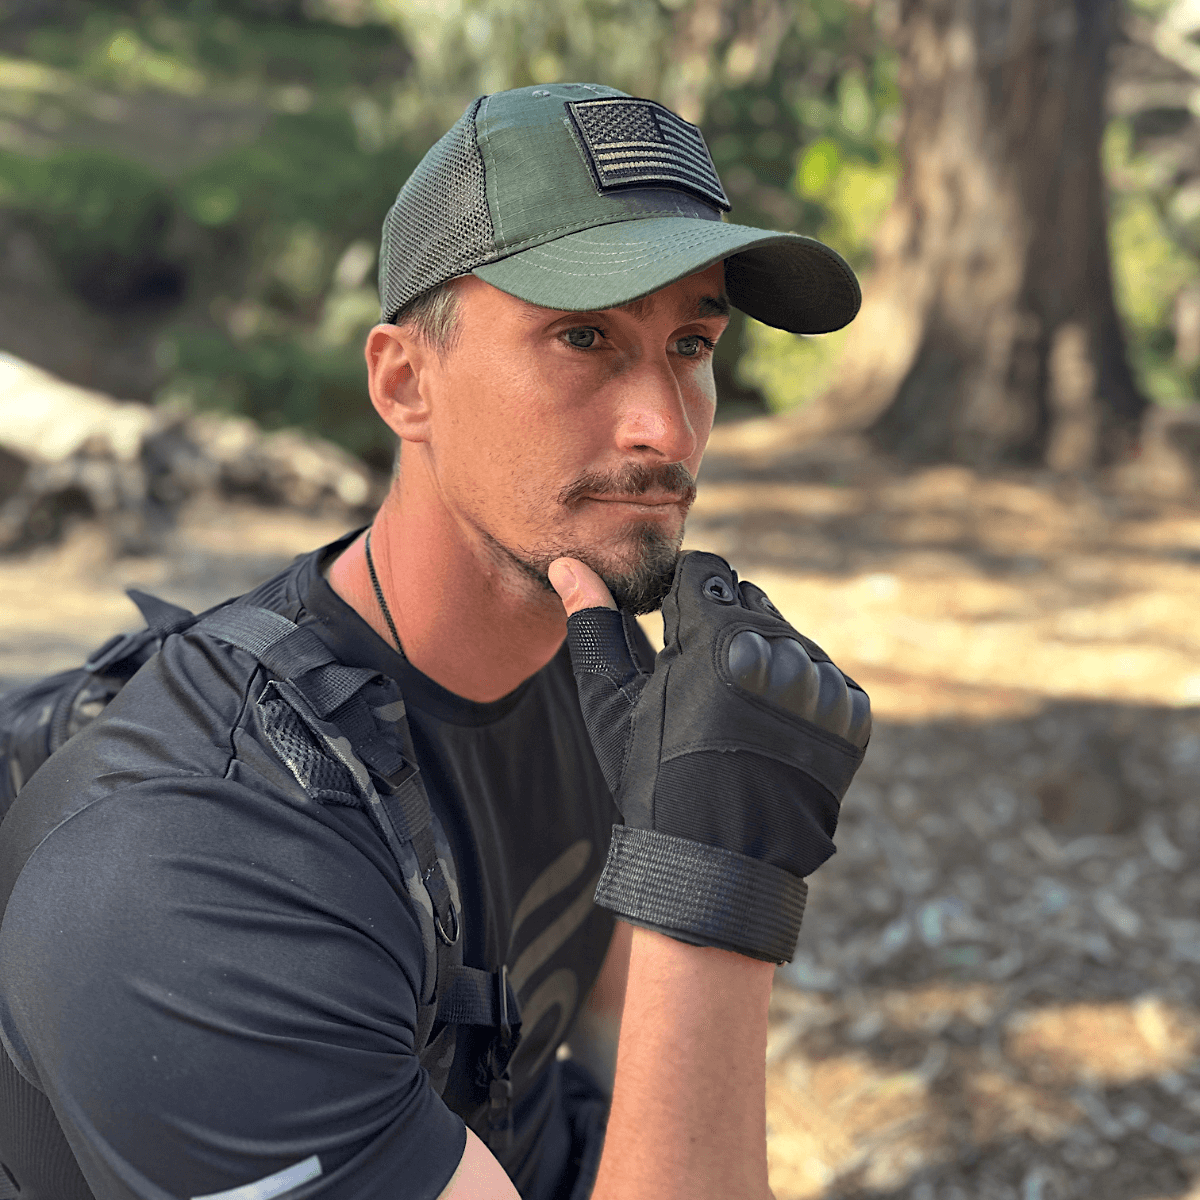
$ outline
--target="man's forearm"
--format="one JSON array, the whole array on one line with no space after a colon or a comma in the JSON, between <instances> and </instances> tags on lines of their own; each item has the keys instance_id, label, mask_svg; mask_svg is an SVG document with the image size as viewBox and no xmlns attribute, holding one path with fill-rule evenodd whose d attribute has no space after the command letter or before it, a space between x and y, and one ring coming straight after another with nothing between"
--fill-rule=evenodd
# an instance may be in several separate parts
<instances>
[{"instance_id":1,"label":"man's forearm","mask_svg":"<svg viewBox=\"0 0 1200 1200\"><path fill-rule=\"evenodd\" d=\"M594 1200L729 1200L767 1200L771 1195L767 1178L765 1135L765 1057L768 1007L774 970L771 965L722 950L692 946L637 927L633 936L612 1106Z\"/></svg>"}]
</instances>

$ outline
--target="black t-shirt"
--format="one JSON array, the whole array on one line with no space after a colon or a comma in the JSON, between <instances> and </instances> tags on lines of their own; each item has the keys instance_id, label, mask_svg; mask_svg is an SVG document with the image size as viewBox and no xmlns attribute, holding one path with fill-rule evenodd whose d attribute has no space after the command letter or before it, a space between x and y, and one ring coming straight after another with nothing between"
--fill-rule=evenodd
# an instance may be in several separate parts
<instances>
[{"instance_id":1,"label":"black t-shirt","mask_svg":"<svg viewBox=\"0 0 1200 1200\"><path fill-rule=\"evenodd\" d=\"M315 1176L294 1195L351 1200L432 1200L444 1188L462 1155L466 1122L483 1134L486 1091L476 1067L488 1034L462 1037L444 1096L435 1094L416 1056L414 1034L424 962L420 932L387 849L363 810L308 800L270 749L255 715L266 674L250 655L205 637L174 635L97 720L65 746L26 785L0 831L0 873L21 869L0 928L0 1035L20 1072L44 1091L98 1200L210 1196L286 1173L275 1184ZM446 691L390 649L327 585L320 571L349 541L344 539L302 559L247 598L312 626L344 664L380 670L399 682L429 797L451 840L463 899L465 962L491 971L505 961L523 1010L523 1037L512 1064L515 1137L504 1164L523 1197L553 1197L571 1151L555 1053L596 976L611 938L612 919L591 900L617 814L583 726L566 649L506 697L491 703L472 703Z\"/></svg>"}]
</instances>

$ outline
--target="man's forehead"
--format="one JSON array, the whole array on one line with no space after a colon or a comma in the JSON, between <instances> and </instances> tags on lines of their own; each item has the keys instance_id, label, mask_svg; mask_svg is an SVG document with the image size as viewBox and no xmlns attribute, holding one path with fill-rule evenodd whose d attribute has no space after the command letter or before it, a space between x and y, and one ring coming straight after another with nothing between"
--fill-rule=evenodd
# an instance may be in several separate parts
<instances>
[{"instance_id":1,"label":"man's forehead","mask_svg":"<svg viewBox=\"0 0 1200 1200\"><path fill-rule=\"evenodd\" d=\"M625 312L639 320L646 319L658 309L668 308L683 320L710 317L728 317L732 309L721 279L705 271L686 277L647 295L608 309L578 310L556 309L536 305L515 297L509 297L521 310L524 317L531 321L543 320L561 315L582 315L587 312Z\"/></svg>"},{"instance_id":2,"label":"man's forehead","mask_svg":"<svg viewBox=\"0 0 1200 1200\"><path fill-rule=\"evenodd\" d=\"M722 288L719 292L709 291L695 298L693 303L691 297L684 295L679 298L677 305L686 315L699 317L714 316L728 316L730 312L730 303ZM619 307L620 311L627 312L639 319L649 315L659 303L666 303L664 295L667 289L633 301Z\"/></svg>"}]
</instances>

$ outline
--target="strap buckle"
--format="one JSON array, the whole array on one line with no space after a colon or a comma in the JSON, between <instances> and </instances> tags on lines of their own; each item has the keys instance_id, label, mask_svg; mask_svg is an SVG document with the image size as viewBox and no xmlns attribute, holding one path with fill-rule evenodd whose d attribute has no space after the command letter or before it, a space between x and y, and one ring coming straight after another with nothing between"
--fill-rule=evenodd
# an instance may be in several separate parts
<instances>
[{"instance_id":1,"label":"strap buckle","mask_svg":"<svg viewBox=\"0 0 1200 1200\"><path fill-rule=\"evenodd\" d=\"M92 674L101 674L109 668L134 654L145 645L147 640L147 631L142 630L132 633L124 633L115 635L94 652L83 665L85 670Z\"/></svg>"},{"instance_id":2,"label":"strap buckle","mask_svg":"<svg viewBox=\"0 0 1200 1200\"><path fill-rule=\"evenodd\" d=\"M508 1001L508 972L506 964L502 963L496 975L498 996L498 1024L501 1047L510 1054L513 1047L513 1033L511 1025ZM507 1071L507 1059L504 1067Z\"/></svg>"},{"instance_id":3,"label":"strap buckle","mask_svg":"<svg viewBox=\"0 0 1200 1200\"><path fill-rule=\"evenodd\" d=\"M506 964L502 963L494 976L497 988L497 1033L488 1050L487 1061L491 1078L489 1083L488 1144L495 1151L509 1151L513 1141L512 1114L512 1085L508 1068L515 1046L508 1001L508 972Z\"/></svg>"}]
</instances>

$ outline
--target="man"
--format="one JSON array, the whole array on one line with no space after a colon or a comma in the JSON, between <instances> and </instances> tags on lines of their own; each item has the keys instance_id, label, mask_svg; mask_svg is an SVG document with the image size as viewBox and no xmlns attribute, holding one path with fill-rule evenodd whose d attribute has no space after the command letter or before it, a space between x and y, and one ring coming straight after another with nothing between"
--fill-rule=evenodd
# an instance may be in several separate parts
<instances>
[{"instance_id":1,"label":"man","mask_svg":"<svg viewBox=\"0 0 1200 1200\"><path fill-rule=\"evenodd\" d=\"M366 342L370 398L402 446L393 487L370 529L313 553L245 599L311 629L339 661L398 681L421 773L458 865L465 962L489 971L505 965L521 1006L522 1036L512 1062L512 1145L485 1146L484 1039L462 1036L440 1097L417 1059L416 1020L423 985L420 926L381 840L360 808L299 795L261 715L271 676L252 655L193 632L172 638L103 715L48 762L19 796L0 836L0 867L15 875L0 935L0 1084L41 1096L70 1153L54 1174L0 1113L0 1158L26 1197L269 1199L277 1196L414 1200L585 1196L593 1183L579 1133L596 1084L556 1054L589 992L594 1002L579 1029L622 1028L597 1199L766 1197L764 1053L772 964L790 956L803 906L803 877L830 854L838 802L861 756L869 725L865 697L716 556L677 554L716 403L710 358L733 304L787 329L818 333L852 319L860 296L850 268L818 242L723 223L727 203L699 132L659 106L597 85L554 85L482 97L427 155L387 216L380 267L383 319ZM668 645L651 677L648 649L622 614L653 611L666 599Z\"/></svg>"}]
</instances>

